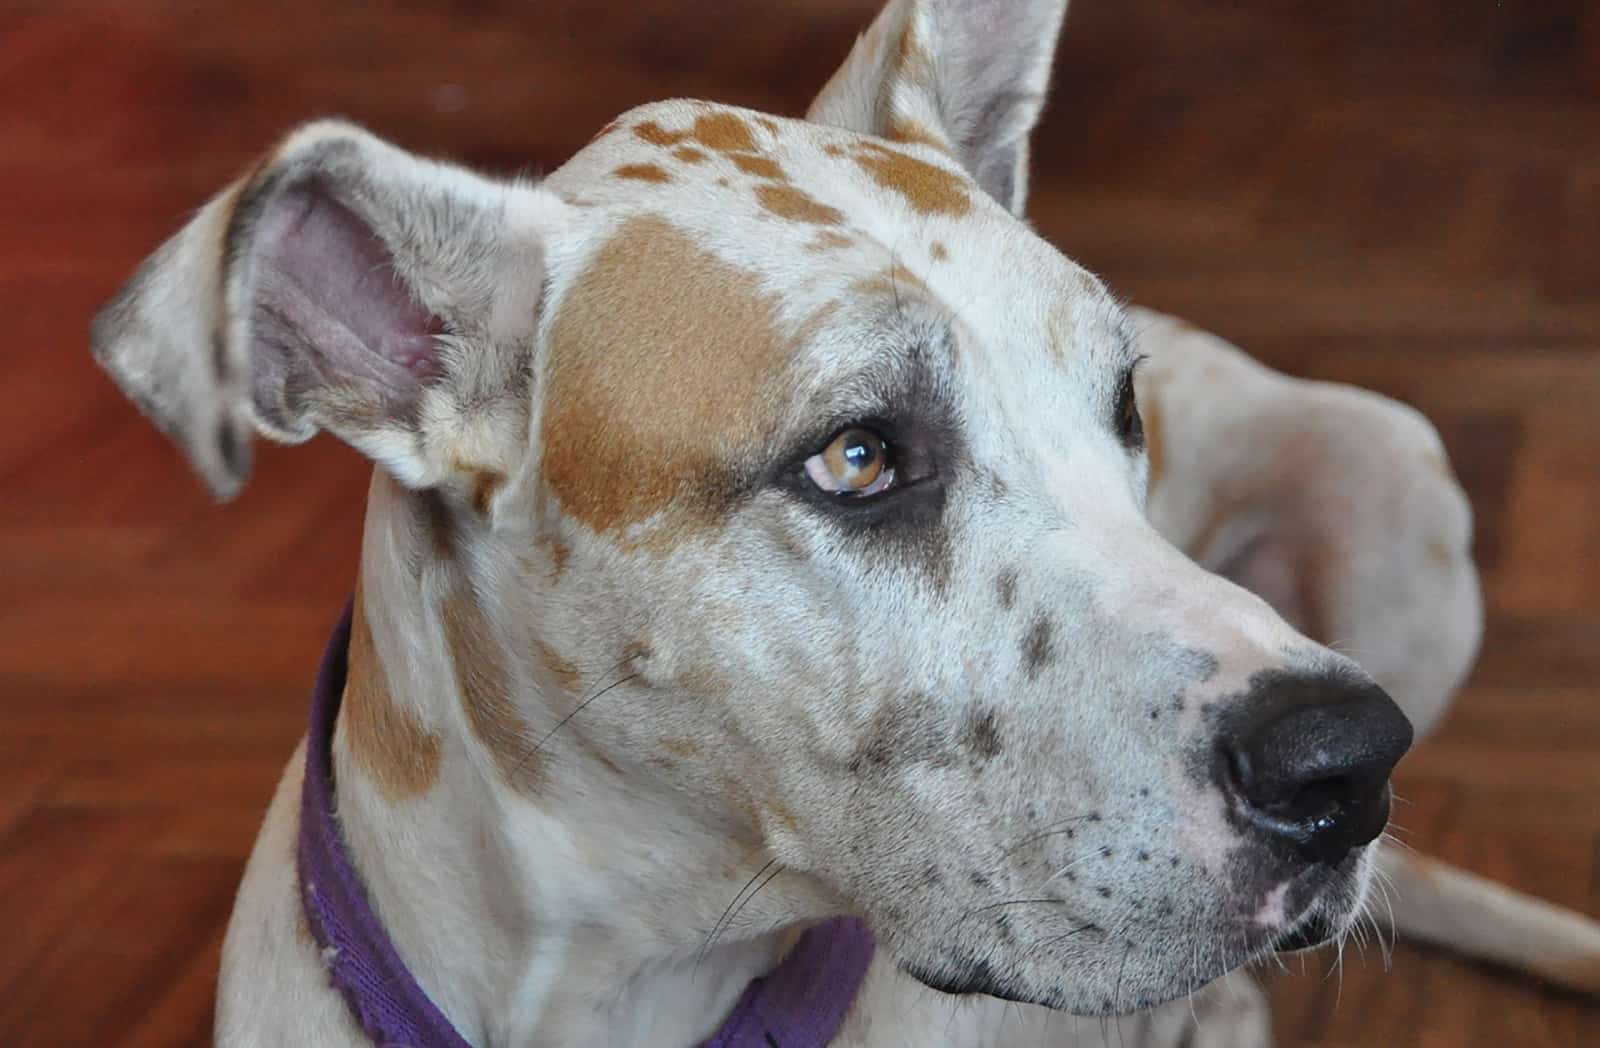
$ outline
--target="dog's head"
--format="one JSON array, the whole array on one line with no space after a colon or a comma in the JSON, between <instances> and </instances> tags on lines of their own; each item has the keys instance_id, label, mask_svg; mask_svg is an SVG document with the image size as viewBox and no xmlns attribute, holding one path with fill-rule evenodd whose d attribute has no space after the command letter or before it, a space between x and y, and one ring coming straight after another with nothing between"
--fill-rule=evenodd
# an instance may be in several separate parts
<instances>
[{"instance_id":1,"label":"dog's head","mask_svg":"<svg viewBox=\"0 0 1600 1048\"><path fill-rule=\"evenodd\" d=\"M1134 389L1135 339L1115 297L1023 223L1027 138L1041 107L1063 3L895 0L862 39L802 122L696 102L664 102L625 114L543 184L492 181L412 156L345 124L319 123L296 132L152 258L94 326L96 354L224 496L244 482L253 433L298 442L325 428L363 451L448 520L448 551L471 579L471 608L444 612L457 660L487 658L479 630L513 660L489 722L470 721L491 748L611 688L562 728L616 770L758 837L785 868L815 880L863 914L899 964L931 985L1095 1013L1128 1009L1180 995L1274 944L1317 937L1347 922L1366 885L1366 848L1387 820L1389 771L1411 739L1401 712L1356 666L1294 632L1258 598L1193 564L1154 533L1143 512L1148 465Z\"/></svg>"}]
</instances>

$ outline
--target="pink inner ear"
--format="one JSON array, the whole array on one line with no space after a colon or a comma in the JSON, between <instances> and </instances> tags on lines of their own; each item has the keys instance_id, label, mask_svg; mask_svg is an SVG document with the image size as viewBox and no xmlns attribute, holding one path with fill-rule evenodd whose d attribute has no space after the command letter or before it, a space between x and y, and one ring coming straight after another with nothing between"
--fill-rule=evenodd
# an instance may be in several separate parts
<instances>
[{"instance_id":1,"label":"pink inner ear","mask_svg":"<svg viewBox=\"0 0 1600 1048\"><path fill-rule=\"evenodd\" d=\"M287 189L263 218L255 254L253 327L256 344L256 390L270 413L278 400L288 420L299 414L295 403L313 387L334 385L364 391L399 408L416 402L424 382L441 374L437 336L446 330L441 320L417 303L399 278L391 253L370 227L314 180Z\"/></svg>"}]
</instances>

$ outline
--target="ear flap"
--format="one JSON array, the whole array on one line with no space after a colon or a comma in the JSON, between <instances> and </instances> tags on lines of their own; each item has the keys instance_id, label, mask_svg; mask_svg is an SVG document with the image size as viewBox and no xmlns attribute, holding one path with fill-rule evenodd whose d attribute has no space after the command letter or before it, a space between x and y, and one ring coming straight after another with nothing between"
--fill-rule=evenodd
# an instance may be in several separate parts
<instances>
[{"instance_id":1,"label":"ear flap","mask_svg":"<svg viewBox=\"0 0 1600 1048\"><path fill-rule=\"evenodd\" d=\"M808 109L809 120L895 140L927 143L954 155L984 190L1019 217L1026 203L1028 139L1042 111L1067 0L891 0Z\"/></svg>"},{"instance_id":2,"label":"ear flap","mask_svg":"<svg viewBox=\"0 0 1600 1048\"><path fill-rule=\"evenodd\" d=\"M232 497L248 476L252 433L299 443L325 428L364 451L412 486L435 486L465 471L504 468L526 440L526 362L537 322L545 238L564 220L565 204L537 188L493 183L456 168L416 158L349 124L322 121L291 134L251 175L224 191L144 264L92 324L92 352L129 397L181 446L218 498Z\"/></svg>"},{"instance_id":3,"label":"ear flap","mask_svg":"<svg viewBox=\"0 0 1600 1048\"><path fill-rule=\"evenodd\" d=\"M1137 394L1145 424L1151 469L1149 515L1157 530L1207 569L1222 574L1264 598L1299 631L1354 658L1394 696L1421 735L1437 720L1471 665L1482 633L1482 604L1471 548L1472 514L1433 427L1413 409L1377 394L1329 383L1297 380L1267 369L1230 344L1167 316L1138 309L1131 311L1148 364L1139 370Z\"/></svg>"}]
</instances>

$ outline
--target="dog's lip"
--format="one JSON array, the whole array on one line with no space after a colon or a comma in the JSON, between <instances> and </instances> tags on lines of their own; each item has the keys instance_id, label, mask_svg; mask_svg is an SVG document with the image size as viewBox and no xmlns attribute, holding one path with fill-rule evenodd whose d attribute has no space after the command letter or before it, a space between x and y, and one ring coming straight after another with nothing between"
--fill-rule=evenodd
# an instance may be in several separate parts
<instances>
[{"instance_id":1,"label":"dog's lip","mask_svg":"<svg viewBox=\"0 0 1600 1048\"><path fill-rule=\"evenodd\" d=\"M1300 921L1295 926L1274 940L1271 947L1274 952L1283 953L1291 953L1319 948L1336 938L1337 933L1322 914L1314 912Z\"/></svg>"}]
</instances>

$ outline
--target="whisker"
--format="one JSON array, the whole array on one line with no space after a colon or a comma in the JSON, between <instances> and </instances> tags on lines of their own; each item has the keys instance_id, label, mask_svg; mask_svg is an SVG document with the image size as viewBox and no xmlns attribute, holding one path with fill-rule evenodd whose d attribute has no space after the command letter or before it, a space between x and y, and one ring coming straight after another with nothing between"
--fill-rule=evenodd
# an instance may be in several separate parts
<instances>
[{"instance_id":1,"label":"whisker","mask_svg":"<svg viewBox=\"0 0 1600 1048\"><path fill-rule=\"evenodd\" d=\"M699 965L710 950L715 940L730 922L747 891L753 898L754 892L750 892L751 886L769 870L777 864L777 858L772 858L752 875L735 896L712 927L696 956L694 972L697 973Z\"/></svg>"}]
</instances>

